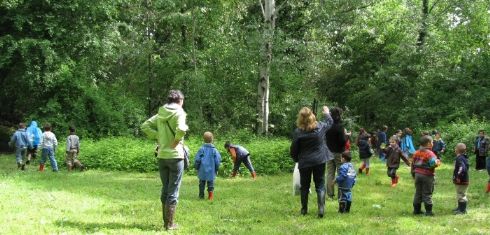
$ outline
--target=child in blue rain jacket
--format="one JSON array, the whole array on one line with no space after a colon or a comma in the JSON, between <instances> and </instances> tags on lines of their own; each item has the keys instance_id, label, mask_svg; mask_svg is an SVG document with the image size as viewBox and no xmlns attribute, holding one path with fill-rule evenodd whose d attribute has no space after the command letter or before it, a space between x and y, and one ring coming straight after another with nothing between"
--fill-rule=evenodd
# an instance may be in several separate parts
<instances>
[{"instance_id":1,"label":"child in blue rain jacket","mask_svg":"<svg viewBox=\"0 0 490 235\"><path fill-rule=\"evenodd\" d=\"M198 172L199 184L199 198L204 199L204 190L207 183L208 189L208 199L213 201L214 195L214 181L221 162L221 158L220 154L212 143L213 141L213 134L210 132L205 132L203 136L204 142L205 142L198 151L195 158L195 167Z\"/></svg>"}]
</instances>

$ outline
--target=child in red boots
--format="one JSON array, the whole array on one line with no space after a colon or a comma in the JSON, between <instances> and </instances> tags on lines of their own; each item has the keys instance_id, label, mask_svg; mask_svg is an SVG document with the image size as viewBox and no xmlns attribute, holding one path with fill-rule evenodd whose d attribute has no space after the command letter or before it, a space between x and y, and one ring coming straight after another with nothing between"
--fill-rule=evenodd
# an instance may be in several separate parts
<instances>
[{"instance_id":1,"label":"child in red boots","mask_svg":"<svg viewBox=\"0 0 490 235\"><path fill-rule=\"evenodd\" d=\"M390 143L389 147L387 147L384 151L387 157L386 163L387 169L387 174L392 180L391 186L395 188L398 183L399 177L396 173L400 165L400 158L404 161L407 166L410 166L410 164L407 157L401 150L395 137L391 137L389 141Z\"/></svg>"},{"instance_id":2,"label":"child in red boots","mask_svg":"<svg viewBox=\"0 0 490 235\"><path fill-rule=\"evenodd\" d=\"M221 160L221 156L213 144L213 134L210 132L205 132L203 136L204 142L205 142L198 151L195 157L195 167L198 172L199 184L199 198L204 200L204 191L206 183L208 187L208 199L213 201L214 195L214 183L216 176L216 174L219 168Z\"/></svg>"}]
</instances>

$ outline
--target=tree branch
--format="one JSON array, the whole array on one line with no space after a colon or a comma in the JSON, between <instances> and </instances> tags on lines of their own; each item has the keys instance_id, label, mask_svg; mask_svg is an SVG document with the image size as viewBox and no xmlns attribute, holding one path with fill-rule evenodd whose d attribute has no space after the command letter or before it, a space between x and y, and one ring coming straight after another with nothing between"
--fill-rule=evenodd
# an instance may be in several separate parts
<instances>
[{"instance_id":1,"label":"tree branch","mask_svg":"<svg viewBox=\"0 0 490 235\"><path fill-rule=\"evenodd\" d=\"M264 7L263 3L262 5L262 0L258 0L259 4L261 8L262 13L264 20L266 17Z\"/></svg>"},{"instance_id":2,"label":"tree branch","mask_svg":"<svg viewBox=\"0 0 490 235\"><path fill-rule=\"evenodd\" d=\"M276 12L279 12L285 5L287 1L288 0L284 0L276 9Z\"/></svg>"},{"instance_id":3,"label":"tree branch","mask_svg":"<svg viewBox=\"0 0 490 235\"><path fill-rule=\"evenodd\" d=\"M432 11L436 5L441 1L439 0L435 0L435 1L431 7L430 6L429 13L432 12Z\"/></svg>"},{"instance_id":4,"label":"tree branch","mask_svg":"<svg viewBox=\"0 0 490 235\"><path fill-rule=\"evenodd\" d=\"M364 9L372 6L375 5L375 1L374 1L370 3L362 6L350 8L343 11L339 11L338 13L346 13L351 12L357 10Z\"/></svg>"}]
</instances>

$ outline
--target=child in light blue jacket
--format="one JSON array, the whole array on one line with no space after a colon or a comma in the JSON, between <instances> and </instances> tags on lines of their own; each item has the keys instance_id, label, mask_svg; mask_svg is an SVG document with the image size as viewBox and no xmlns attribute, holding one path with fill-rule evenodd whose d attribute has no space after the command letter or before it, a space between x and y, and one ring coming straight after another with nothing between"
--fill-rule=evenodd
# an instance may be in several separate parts
<instances>
[{"instance_id":1,"label":"child in light blue jacket","mask_svg":"<svg viewBox=\"0 0 490 235\"><path fill-rule=\"evenodd\" d=\"M210 132L205 132L203 136L204 142L205 142L198 151L195 158L195 167L198 172L199 184L199 198L204 199L204 190L207 183L208 189L208 199L213 201L214 195L214 181L221 162L221 158L220 154L212 143L213 143L213 134Z\"/></svg>"},{"instance_id":2,"label":"child in light blue jacket","mask_svg":"<svg viewBox=\"0 0 490 235\"><path fill-rule=\"evenodd\" d=\"M342 153L341 160L342 164L339 168L338 175L336 179L336 183L338 184L338 191L339 209L339 213L349 213L352 201L352 188L355 184L356 180L356 172L351 162L351 157L350 152L347 151Z\"/></svg>"},{"instance_id":3,"label":"child in light blue jacket","mask_svg":"<svg viewBox=\"0 0 490 235\"><path fill-rule=\"evenodd\" d=\"M23 123L19 123L19 129L13 134L9 143L9 145L16 148L16 160L18 168L22 170L25 170L25 163L22 161L26 158L27 149L32 147L31 143L29 140L26 130L26 125Z\"/></svg>"}]
</instances>

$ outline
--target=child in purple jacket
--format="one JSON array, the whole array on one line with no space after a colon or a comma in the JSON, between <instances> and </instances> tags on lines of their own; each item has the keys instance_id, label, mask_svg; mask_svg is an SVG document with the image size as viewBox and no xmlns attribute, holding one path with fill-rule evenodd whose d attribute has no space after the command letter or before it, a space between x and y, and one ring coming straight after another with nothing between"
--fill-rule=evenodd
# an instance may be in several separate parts
<instances>
[{"instance_id":1,"label":"child in purple jacket","mask_svg":"<svg viewBox=\"0 0 490 235\"><path fill-rule=\"evenodd\" d=\"M214 195L214 181L221 162L221 158L220 154L212 143L213 143L213 134L210 132L205 132L203 136L204 142L205 142L198 151L195 158L195 167L198 172L199 184L199 198L204 200L204 191L206 183L208 187L208 199L213 201Z\"/></svg>"}]
</instances>

